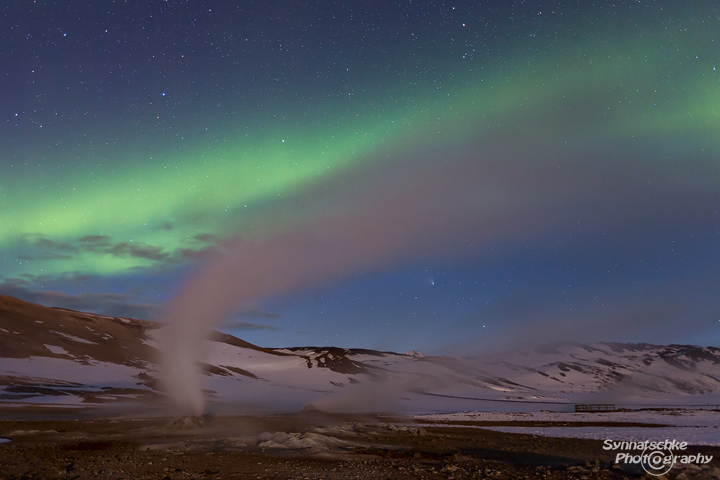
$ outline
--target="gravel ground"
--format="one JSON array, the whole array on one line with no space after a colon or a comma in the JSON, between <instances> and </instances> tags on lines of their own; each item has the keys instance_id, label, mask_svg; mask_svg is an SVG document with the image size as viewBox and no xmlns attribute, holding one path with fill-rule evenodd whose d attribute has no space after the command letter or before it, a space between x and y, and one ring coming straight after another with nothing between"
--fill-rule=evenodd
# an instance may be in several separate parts
<instances>
[{"instance_id":1,"label":"gravel ground","mask_svg":"<svg viewBox=\"0 0 720 480\"><path fill-rule=\"evenodd\" d=\"M642 470L620 470L600 441L511 434L467 427L420 427L402 419L374 416L329 415L317 413L269 417L223 416L203 419L131 418L107 420L43 421L0 421L0 435L13 441L0 444L0 479L325 479L608 479L643 478ZM645 477L683 480L692 479L720 479L720 462L714 460L710 465L673 470L665 477ZM696 447L689 450L720 458L720 448Z\"/></svg>"}]
</instances>

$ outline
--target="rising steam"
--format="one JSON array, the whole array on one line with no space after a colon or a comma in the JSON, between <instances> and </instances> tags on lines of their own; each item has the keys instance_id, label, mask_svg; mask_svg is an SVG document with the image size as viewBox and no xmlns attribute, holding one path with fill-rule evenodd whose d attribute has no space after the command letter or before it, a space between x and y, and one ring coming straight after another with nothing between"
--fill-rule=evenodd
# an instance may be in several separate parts
<instances>
[{"instance_id":1,"label":"rising steam","mask_svg":"<svg viewBox=\"0 0 720 480\"><path fill-rule=\"evenodd\" d=\"M608 161L582 161L569 157L563 160L558 155L542 160L535 151L533 155L515 153L496 158L480 158L475 154L455 151L451 162L441 155L426 161L396 161L393 167L368 167L349 176L337 178L305 195L305 201L317 207L317 196L325 198L322 214L299 216L305 219L284 230L251 240L236 239L188 280L166 310L167 327L163 341L162 376L167 393L182 414L201 415L205 406L198 366L204 339L234 311L259 299L317 285L359 271L380 270L419 258L459 255L488 251L488 247L537 238L583 220L588 232L630 224L650 209L663 208L672 216L673 208L665 208L672 181L662 188L641 190L649 183L638 180L636 176L648 177L649 170L630 171Z\"/></svg>"}]
</instances>

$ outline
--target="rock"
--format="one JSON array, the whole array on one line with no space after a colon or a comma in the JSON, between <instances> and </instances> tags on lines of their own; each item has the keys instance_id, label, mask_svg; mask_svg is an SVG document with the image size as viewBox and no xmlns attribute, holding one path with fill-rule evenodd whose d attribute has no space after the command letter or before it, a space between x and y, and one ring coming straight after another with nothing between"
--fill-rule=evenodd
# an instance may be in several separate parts
<instances>
[{"instance_id":1,"label":"rock","mask_svg":"<svg viewBox=\"0 0 720 480\"><path fill-rule=\"evenodd\" d=\"M720 480L720 468L716 467L712 468L707 474L708 478L714 479L718 479Z\"/></svg>"},{"instance_id":2,"label":"rock","mask_svg":"<svg viewBox=\"0 0 720 480\"><path fill-rule=\"evenodd\" d=\"M173 430L183 430L199 428L203 427L205 424L204 418L193 416L185 416L175 420L168 425L167 424L167 428Z\"/></svg>"}]
</instances>

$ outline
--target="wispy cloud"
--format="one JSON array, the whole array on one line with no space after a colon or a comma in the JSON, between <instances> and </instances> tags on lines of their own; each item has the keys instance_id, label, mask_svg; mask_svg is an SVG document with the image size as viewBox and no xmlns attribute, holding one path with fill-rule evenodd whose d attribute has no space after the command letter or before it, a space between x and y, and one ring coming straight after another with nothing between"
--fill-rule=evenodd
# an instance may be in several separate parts
<instances>
[{"instance_id":1,"label":"wispy cloud","mask_svg":"<svg viewBox=\"0 0 720 480\"><path fill-rule=\"evenodd\" d=\"M235 320L231 320L225 324L225 328L231 330L254 331L281 331L282 329L274 326L241 321Z\"/></svg>"},{"instance_id":2,"label":"wispy cloud","mask_svg":"<svg viewBox=\"0 0 720 480\"><path fill-rule=\"evenodd\" d=\"M0 283L0 294L11 296L30 302L50 307L58 307L110 316L127 317L141 319L157 319L160 314L160 305L148 302L146 298L130 293L106 293L86 292L73 294L51 289L42 288L42 278L27 279L16 278L6 280ZM80 279L64 277L68 284L76 283Z\"/></svg>"},{"instance_id":3,"label":"wispy cloud","mask_svg":"<svg viewBox=\"0 0 720 480\"><path fill-rule=\"evenodd\" d=\"M179 262L185 263L198 261L218 252L221 242L219 237L210 233L204 233L193 236L187 247L170 249L157 245L134 243L130 241L114 241L112 237L105 235L87 235L74 240L60 242L41 235L27 235L20 238L17 245L23 253L19 254L17 258L24 261L53 260L72 260L76 255L85 254L108 255L120 258L132 258L148 260L156 266L175 265Z\"/></svg>"},{"instance_id":4,"label":"wispy cloud","mask_svg":"<svg viewBox=\"0 0 720 480\"><path fill-rule=\"evenodd\" d=\"M23 253L17 256L22 260L30 261L39 260L69 259L79 252L79 248L67 242L59 242L45 237L41 235L22 235L18 241L18 245Z\"/></svg>"},{"instance_id":5,"label":"wispy cloud","mask_svg":"<svg viewBox=\"0 0 720 480\"><path fill-rule=\"evenodd\" d=\"M130 257L141 258L161 262L168 260L170 258L170 254L164 252L162 248L154 246L140 245L127 242L121 242L111 246L105 250L106 253L120 257Z\"/></svg>"}]
</instances>

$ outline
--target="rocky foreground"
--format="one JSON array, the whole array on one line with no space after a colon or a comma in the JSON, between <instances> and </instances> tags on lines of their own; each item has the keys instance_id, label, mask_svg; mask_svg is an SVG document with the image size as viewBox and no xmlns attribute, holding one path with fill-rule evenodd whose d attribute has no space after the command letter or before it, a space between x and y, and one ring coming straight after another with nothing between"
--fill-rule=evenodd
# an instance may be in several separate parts
<instances>
[{"instance_id":1,"label":"rocky foreground","mask_svg":"<svg viewBox=\"0 0 720 480\"><path fill-rule=\"evenodd\" d=\"M497 479L627 479L644 477L642 469L620 469L598 441L503 433L476 428L437 426L420 427L396 417L329 415L318 412L305 412L300 414L268 417L228 416L201 419L131 418L48 421L0 421L0 435L12 440L0 445L0 479L236 479ZM645 478L688 479L720 479L720 462L715 460L708 465L674 469L667 476ZM720 458L720 447L691 447L690 451Z\"/></svg>"}]
</instances>

